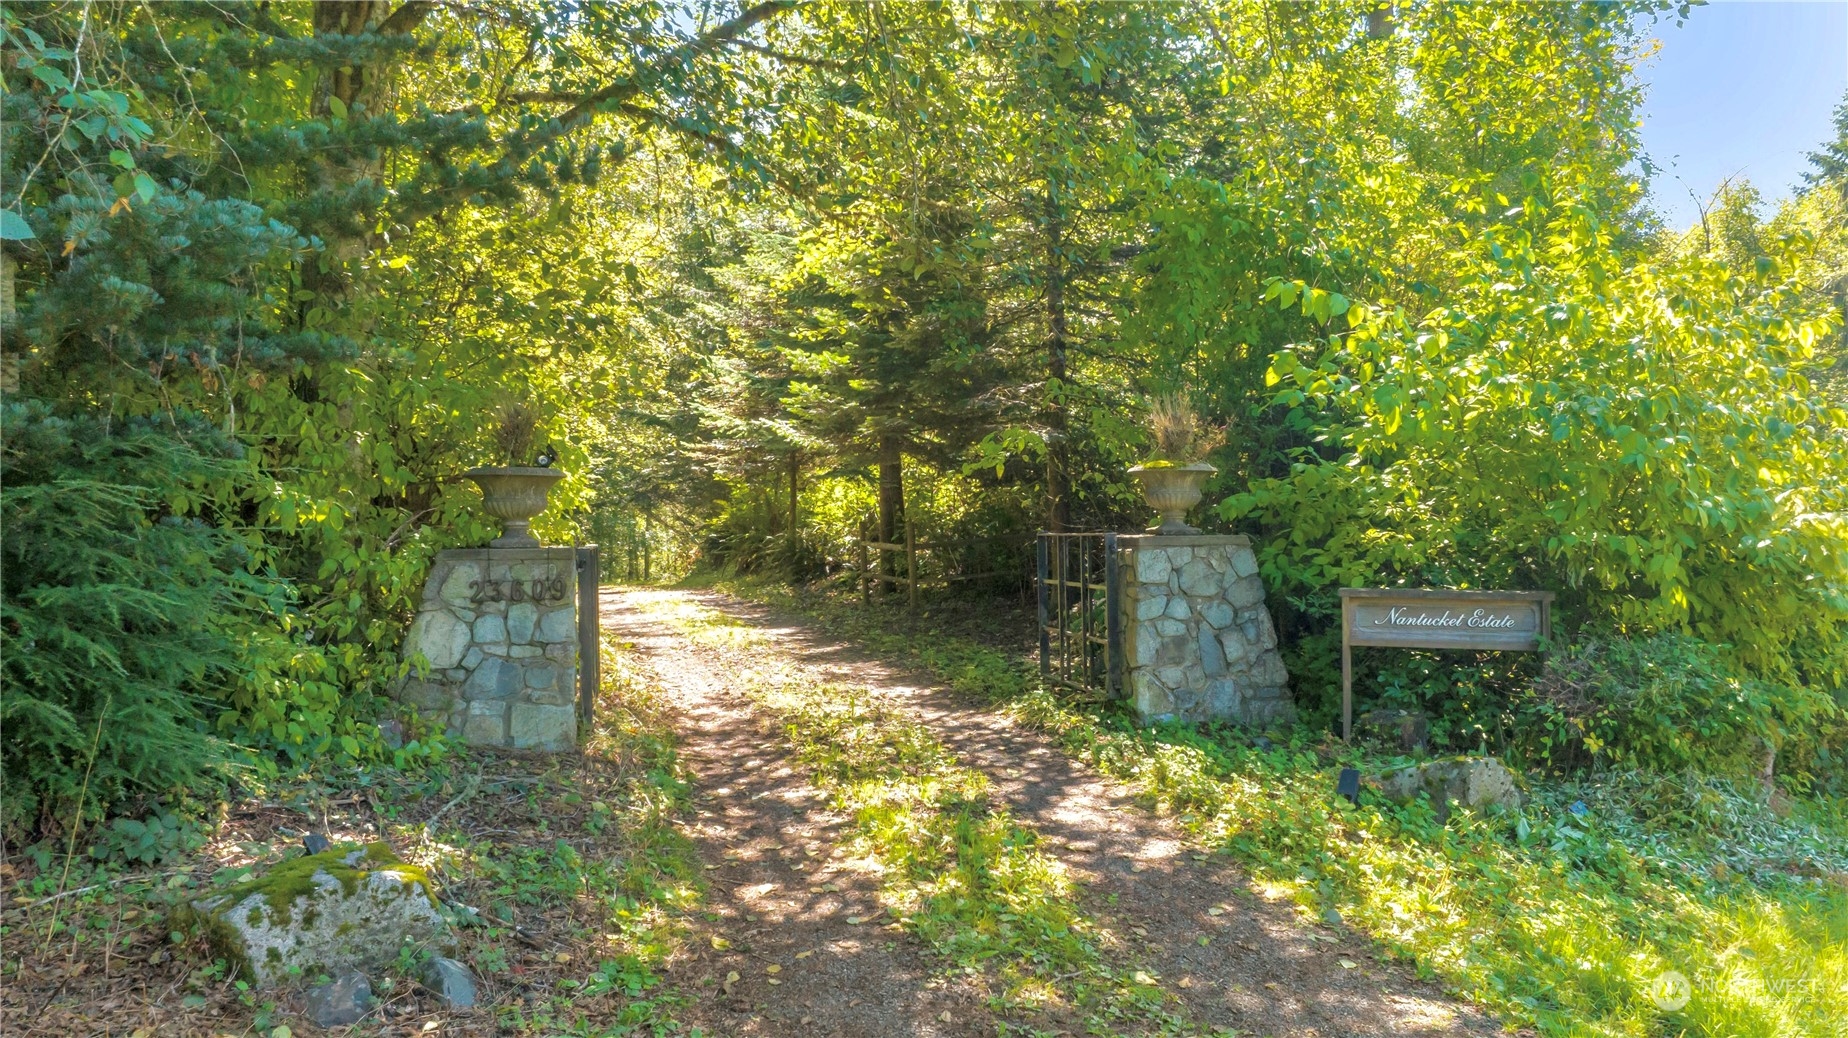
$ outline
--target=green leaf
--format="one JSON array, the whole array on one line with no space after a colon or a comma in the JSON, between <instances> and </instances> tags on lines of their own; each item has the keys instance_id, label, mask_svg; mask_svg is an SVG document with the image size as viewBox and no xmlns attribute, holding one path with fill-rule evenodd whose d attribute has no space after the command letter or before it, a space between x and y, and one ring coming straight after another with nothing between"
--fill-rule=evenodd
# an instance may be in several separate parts
<instances>
[{"instance_id":1,"label":"green leaf","mask_svg":"<svg viewBox=\"0 0 1848 1038\"><path fill-rule=\"evenodd\" d=\"M348 108L344 101L336 96L329 96L329 107L336 121L345 121L348 117Z\"/></svg>"},{"instance_id":2,"label":"green leaf","mask_svg":"<svg viewBox=\"0 0 1848 1038\"><path fill-rule=\"evenodd\" d=\"M134 192L140 199L144 203L151 201L158 191L158 185L148 174L141 172L136 172L133 177Z\"/></svg>"},{"instance_id":3,"label":"green leaf","mask_svg":"<svg viewBox=\"0 0 1848 1038\"><path fill-rule=\"evenodd\" d=\"M15 241L34 239L36 236L29 223L19 214L9 209L0 211L0 240Z\"/></svg>"}]
</instances>

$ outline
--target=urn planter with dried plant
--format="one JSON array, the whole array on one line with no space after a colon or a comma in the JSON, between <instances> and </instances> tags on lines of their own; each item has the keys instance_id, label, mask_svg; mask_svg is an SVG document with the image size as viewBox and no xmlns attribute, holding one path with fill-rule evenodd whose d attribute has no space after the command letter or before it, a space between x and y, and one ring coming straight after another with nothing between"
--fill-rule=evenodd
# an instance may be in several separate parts
<instances>
[{"instance_id":1,"label":"urn planter with dried plant","mask_svg":"<svg viewBox=\"0 0 1848 1038\"><path fill-rule=\"evenodd\" d=\"M536 414L525 403L513 402L500 408L494 439L505 464L471 469L463 473L481 488L485 512L503 522L503 534L491 541L489 546L499 548L531 548L540 546L540 541L530 533L530 521L546 509L550 490L565 474L545 465L527 464L533 459L538 423Z\"/></svg>"},{"instance_id":2,"label":"urn planter with dried plant","mask_svg":"<svg viewBox=\"0 0 1848 1038\"><path fill-rule=\"evenodd\" d=\"M1199 534L1199 529L1185 523L1185 513L1200 501L1205 481L1219 470L1202 459L1213 445L1213 439L1184 392L1154 397L1149 406L1149 428L1155 442L1155 450L1148 460L1127 470L1140 482L1146 503L1159 514L1162 521L1148 532L1164 535Z\"/></svg>"}]
</instances>

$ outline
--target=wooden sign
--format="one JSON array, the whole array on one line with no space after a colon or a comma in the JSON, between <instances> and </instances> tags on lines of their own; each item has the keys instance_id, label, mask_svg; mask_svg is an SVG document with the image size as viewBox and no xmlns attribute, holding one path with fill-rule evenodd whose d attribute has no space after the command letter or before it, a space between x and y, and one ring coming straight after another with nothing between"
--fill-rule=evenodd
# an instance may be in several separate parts
<instances>
[{"instance_id":1,"label":"wooden sign","mask_svg":"<svg viewBox=\"0 0 1848 1038\"><path fill-rule=\"evenodd\" d=\"M1539 651L1550 636L1550 606L1555 594L1549 592L1341 588L1342 608L1343 739L1352 739L1351 648L1355 646L1521 651Z\"/></svg>"}]
</instances>

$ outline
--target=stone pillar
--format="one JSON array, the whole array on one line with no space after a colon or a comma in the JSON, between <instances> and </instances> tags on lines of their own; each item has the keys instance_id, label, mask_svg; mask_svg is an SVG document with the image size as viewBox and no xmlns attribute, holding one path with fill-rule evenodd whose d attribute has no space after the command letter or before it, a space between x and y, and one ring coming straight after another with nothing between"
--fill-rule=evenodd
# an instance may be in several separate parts
<instances>
[{"instance_id":1,"label":"stone pillar","mask_svg":"<svg viewBox=\"0 0 1848 1038\"><path fill-rule=\"evenodd\" d=\"M396 693L399 699L470 745L560 751L576 747L578 640L575 548L461 548L440 553L431 571L418 612L402 649L415 668ZM429 668L420 674L420 658Z\"/></svg>"},{"instance_id":2,"label":"stone pillar","mask_svg":"<svg viewBox=\"0 0 1848 1038\"><path fill-rule=\"evenodd\" d=\"M1224 720L1256 726L1287 721L1294 717L1285 670L1249 539L1242 535L1127 535L1119 537L1123 649L1129 694L1137 714L1145 723L1166 720L1199 721Z\"/></svg>"}]
</instances>

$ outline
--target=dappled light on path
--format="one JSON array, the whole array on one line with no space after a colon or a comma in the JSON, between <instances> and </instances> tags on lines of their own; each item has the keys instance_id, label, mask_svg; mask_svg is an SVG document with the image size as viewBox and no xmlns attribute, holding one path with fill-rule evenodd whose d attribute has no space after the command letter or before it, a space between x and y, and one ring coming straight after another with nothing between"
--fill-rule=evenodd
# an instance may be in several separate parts
<instances>
[{"instance_id":1,"label":"dappled light on path","mask_svg":"<svg viewBox=\"0 0 1848 1038\"><path fill-rule=\"evenodd\" d=\"M687 1019L721 1035L881 1035L949 1038L996 1033L979 992L943 979L915 945L885 927L877 876L840 853L846 819L827 810L822 797L790 763L788 746L768 721L754 713L724 672L690 652L673 628L628 609L625 597L606 590L603 604L607 633L628 644L637 664L671 691L683 718L681 756L696 780L695 816L687 829L707 870L706 922L684 953L669 964L669 977L695 1004Z\"/></svg>"},{"instance_id":2,"label":"dappled light on path","mask_svg":"<svg viewBox=\"0 0 1848 1038\"><path fill-rule=\"evenodd\" d=\"M716 593L630 589L608 596L612 630L632 641L665 681L686 683L689 755L718 783L704 795L723 803L710 831L696 834L725 865L711 874L737 883L714 897L727 913L822 927L847 915L877 913L878 877L833 855L843 825L800 791L804 779L788 770L776 733L728 688L751 673L774 669L802 680L860 688L920 721L961 763L987 776L991 799L1065 868L1108 956L1160 987L1172 1006L1204 1034L1217 1027L1282 1035L1453 1035L1502 1033L1495 1021L1381 958L1364 936L1300 917L1297 907L1255 891L1232 861L1192 846L1123 789L1070 758L1041 735L812 627ZM905 950L912 942L876 930L895 968L919 971L889 980L880 1026L864 1034L909 1034L927 999L908 987L930 972ZM867 955L865 942L827 945L836 961ZM672 634L654 616L682 628Z\"/></svg>"}]
</instances>

